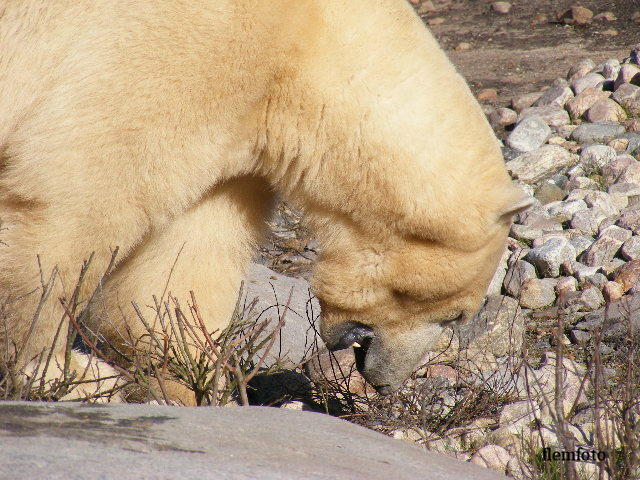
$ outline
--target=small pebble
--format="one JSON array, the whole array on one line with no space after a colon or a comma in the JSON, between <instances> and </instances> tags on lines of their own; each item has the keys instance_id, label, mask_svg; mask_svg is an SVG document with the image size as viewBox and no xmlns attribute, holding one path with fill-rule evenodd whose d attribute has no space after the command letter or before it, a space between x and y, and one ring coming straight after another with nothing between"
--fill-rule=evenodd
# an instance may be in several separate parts
<instances>
[{"instance_id":1,"label":"small pebble","mask_svg":"<svg viewBox=\"0 0 640 480\"><path fill-rule=\"evenodd\" d=\"M490 119L493 123L504 126L512 125L516 123L518 117L517 113L513 110L508 108L498 108L492 112L489 116Z\"/></svg>"},{"instance_id":2,"label":"small pebble","mask_svg":"<svg viewBox=\"0 0 640 480\"><path fill-rule=\"evenodd\" d=\"M608 11L597 14L593 18L594 21L598 21L609 22L617 20L617 16L612 12Z\"/></svg>"},{"instance_id":3,"label":"small pebble","mask_svg":"<svg viewBox=\"0 0 640 480\"><path fill-rule=\"evenodd\" d=\"M459 42L454 49L457 51L463 51L470 50L471 48L471 44L467 42Z\"/></svg>"},{"instance_id":4,"label":"small pebble","mask_svg":"<svg viewBox=\"0 0 640 480\"><path fill-rule=\"evenodd\" d=\"M494 12L502 14L508 14L512 7L511 3L504 1L496 1L491 4L491 8Z\"/></svg>"},{"instance_id":5,"label":"small pebble","mask_svg":"<svg viewBox=\"0 0 640 480\"><path fill-rule=\"evenodd\" d=\"M436 26L445 23L445 18L441 17L435 17L427 20L427 24L430 26Z\"/></svg>"},{"instance_id":6,"label":"small pebble","mask_svg":"<svg viewBox=\"0 0 640 480\"><path fill-rule=\"evenodd\" d=\"M558 20L566 24L571 25L575 25L582 26L587 25L591 23L594 15L592 11L584 7L578 6L572 6L566 11L560 15L559 14Z\"/></svg>"},{"instance_id":7,"label":"small pebble","mask_svg":"<svg viewBox=\"0 0 640 480\"><path fill-rule=\"evenodd\" d=\"M498 93L496 89L488 88L487 89L483 89L479 91L476 97L479 101L484 101L493 100L497 98L498 97Z\"/></svg>"}]
</instances>

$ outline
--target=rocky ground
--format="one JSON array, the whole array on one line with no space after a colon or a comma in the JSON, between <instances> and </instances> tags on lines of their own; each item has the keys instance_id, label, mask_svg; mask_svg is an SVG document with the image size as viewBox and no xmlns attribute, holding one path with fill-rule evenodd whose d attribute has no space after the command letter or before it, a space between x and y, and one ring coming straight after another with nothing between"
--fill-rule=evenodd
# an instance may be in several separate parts
<instances>
[{"instance_id":1,"label":"rocky ground","mask_svg":"<svg viewBox=\"0 0 640 480\"><path fill-rule=\"evenodd\" d=\"M541 50L533 55L534 68L521 63L518 71L508 59L501 59L491 81L483 70L492 54L510 46L504 43L512 30L520 32L519 42L528 41L522 14L509 21L509 13L491 12L490 2L417 2L427 21L440 18L432 28L447 47L455 46L454 60L463 72L468 68L487 115L503 145L506 166L517 184L535 198L535 206L515 219L506 250L490 288L485 306L471 324L442 337L439 349L396 400L404 404L398 411L390 405L367 405L372 427L396 437L415 442L518 478L533 478L538 472L530 454L546 445L564 445L569 437L575 446L621 448L615 434L595 440L601 425L594 412L594 382L605 382L610 390L609 402L622 401L615 389L636 392L627 406L640 415L639 374L624 362L640 352L640 132L640 45L629 48L629 40L637 40L640 5L635 2L581 2L595 11L567 10L558 2L513 2L510 12L520 8L535 19L530 29L548 29L548 38L527 47ZM300 225L300 217L283 205L274 219L272 245L264 250L263 261L276 270L306 278L316 253L312 237ZM470 47L462 45L461 27L447 31L447 22L460 20L471 29L490 23L496 35L471 37ZM598 468L592 461L578 464L579 478L597 478ZM482 42L500 45L476 53L475 69L463 58ZM611 431L620 429L614 409L606 418ZM595 354L606 366L594 377ZM640 448L638 426L628 447ZM355 393L362 394L362 383L353 381ZM543 61L540 57L555 48L555 55ZM623 478L608 470L604 478ZM566 42L561 48L551 46L561 38ZM591 59L588 54L592 45L599 45ZM562 355L561 368L555 368L558 354ZM470 397L479 409L468 408ZM514 75L500 75L501 69L509 70ZM338 360L348 366L350 357ZM629 24L628 35L619 35ZM541 4L535 13L531 4ZM481 89L495 86L496 92Z\"/></svg>"}]
</instances>

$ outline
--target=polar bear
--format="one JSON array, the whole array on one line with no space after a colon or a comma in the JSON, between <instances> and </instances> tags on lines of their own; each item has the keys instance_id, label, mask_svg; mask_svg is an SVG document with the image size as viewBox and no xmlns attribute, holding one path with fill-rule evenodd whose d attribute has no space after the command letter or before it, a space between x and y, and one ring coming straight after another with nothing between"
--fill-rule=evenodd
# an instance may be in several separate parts
<instances>
[{"instance_id":1,"label":"polar bear","mask_svg":"<svg viewBox=\"0 0 640 480\"><path fill-rule=\"evenodd\" d=\"M143 305L167 288L179 299L194 291L209 330L227 325L240 284L255 247L260 241L276 192L302 207L322 249L312 285L322 307L321 336L331 349L354 347L363 376L382 394L398 388L433 342L442 324L469 319L479 306L502 252L512 216L529 205L509 180L496 138L468 88L410 6L404 0L58 0L54 1L16 0L0 6L0 212L3 227L0 250L0 289L5 315L2 337L26 360L35 358L52 342L63 312L58 298L68 295L84 260L94 255L78 296L86 300L118 247L117 264L102 287L103 335L118 345L125 325L138 336L144 332L131 307L133 300ZM57 281L32 336L27 334L38 303L41 274L57 267ZM192 403L185 392L175 394L184 403ZM80 369L84 360L78 356L71 363ZM55 350L59 364L64 341Z\"/></svg>"}]
</instances>

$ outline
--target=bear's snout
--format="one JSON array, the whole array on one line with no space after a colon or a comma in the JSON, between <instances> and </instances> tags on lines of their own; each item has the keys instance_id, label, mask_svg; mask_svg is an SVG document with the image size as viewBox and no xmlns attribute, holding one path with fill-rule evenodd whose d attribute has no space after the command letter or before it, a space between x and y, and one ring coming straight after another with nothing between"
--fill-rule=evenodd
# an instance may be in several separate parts
<instances>
[{"instance_id":1,"label":"bear's snout","mask_svg":"<svg viewBox=\"0 0 640 480\"><path fill-rule=\"evenodd\" d=\"M341 325L334 333L333 338L327 338L327 347L332 351L346 349L352 347L358 348L368 343L374 335L373 329L363 324L356 322L350 321Z\"/></svg>"}]
</instances>

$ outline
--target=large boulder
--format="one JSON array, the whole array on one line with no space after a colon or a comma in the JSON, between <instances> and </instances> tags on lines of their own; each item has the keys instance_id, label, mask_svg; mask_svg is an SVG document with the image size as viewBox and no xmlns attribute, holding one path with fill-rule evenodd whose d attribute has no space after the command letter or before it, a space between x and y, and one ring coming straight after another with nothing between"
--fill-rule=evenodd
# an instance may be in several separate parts
<instances>
[{"instance_id":1,"label":"large boulder","mask_svg":"<svg viewBox=\"0 0 640 480\"><path fill-rule=\"evenodd\" d=\"M489 470L420 448L324 414L264 407L206 408L122 404L92 405L85 404L0 402L0 478L98 479L172 479L176 478L290 480L315 479L368 480L454 480L465 478L492 480L507 478Z\"/></svg>"},{"instance_id":2,"label":"large boulder","mask_svg":"<svg viewBox=\"0 0 640 480\"><path fill-rule=\"evenodd\" d=\"M310 292L310 287L307 281L301 278L288 277L273 271L261 264L252 264L244 284L243 305L249 305L255 301L252 311L253 316L259 315L260 319L271 319L271 326L267 327L265 334L274 327L285 312L285 321L272 347L267 354L265 361L265 365L272 365L277 359L284 366L291 366L299 364L315 348L324 346L316 332L319 319L320 309L318 301ZM287 309L288 295L292 295Z\"/></svg>"}]
</instances>

